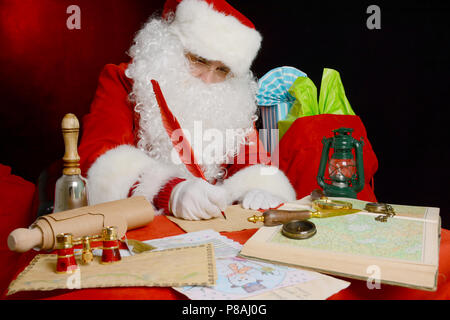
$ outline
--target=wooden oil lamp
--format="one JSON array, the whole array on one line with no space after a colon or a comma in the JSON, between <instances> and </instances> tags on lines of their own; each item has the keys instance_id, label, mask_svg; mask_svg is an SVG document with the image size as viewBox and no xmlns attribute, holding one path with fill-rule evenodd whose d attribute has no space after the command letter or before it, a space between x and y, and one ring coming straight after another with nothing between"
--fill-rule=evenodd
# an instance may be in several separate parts
<instances>
[{"instance_id":1,"label":"wooden oil lamp","mask_svg":"<svg viewBox=\"0 0 450 320\"><path fill-rule=\"evenodd\" d=\"M362 190L364 186L363 143L363 139L357 140L352 137L353 128L341 128L333 130L334 136L329 138L322 138L323 148L317 179L318 185L323 188L325 196L334 197L339 197L356 198L358 192ZM328 169L329 178L325 176L325 169ZM329 158L330 149L333 149L333 154Z\"/></svg>"}]
</instances>

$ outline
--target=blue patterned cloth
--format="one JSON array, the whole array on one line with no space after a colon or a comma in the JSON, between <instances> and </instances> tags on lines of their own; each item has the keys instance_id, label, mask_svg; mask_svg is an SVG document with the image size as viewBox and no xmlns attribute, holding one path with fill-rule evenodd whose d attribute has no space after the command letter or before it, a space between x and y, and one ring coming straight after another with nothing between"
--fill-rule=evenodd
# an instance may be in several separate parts
<instances>
[{"instance_id":1,"label":"blue patterned cloth","mask_svg":"<svg viewBox=\"0 0 450 320\"><path fill-rule=\"evenodd\" d=\"M260 137L266 150L270 152L278 143L278 134L276 129L278 128L278 121L285 119L291 108L296 98L287 92L298 77L306 77L307 75L303 72L293 67L284 66L273 69L264 75L258 82L257 104L260 108L263 127L264 131L260 132Z\"/></svg>"}]
</instances>

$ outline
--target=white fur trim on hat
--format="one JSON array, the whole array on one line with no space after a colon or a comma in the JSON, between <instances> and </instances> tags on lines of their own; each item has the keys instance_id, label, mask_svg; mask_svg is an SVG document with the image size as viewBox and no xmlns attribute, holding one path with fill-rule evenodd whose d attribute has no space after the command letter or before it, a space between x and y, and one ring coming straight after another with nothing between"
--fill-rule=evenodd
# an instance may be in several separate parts
<instances>
[{"instance_id":1,"label":"white fur trim on hat","mask_svg":"<svg viewBox=\"0 0 450 320\"><path fill-rule=\"evenodd\" d=\"M209 60L221 61L230 68L232 72L238 75L242 75L249 71L251 65L259 50L262 38L258 31L243 24L235 17L218 12L210 5L204 1L198 0L184 0L178 6L175 14L175 18L170 27L173 32L178 35L186 50Z\"/></svg>"},{"instance_id":2,"label":"white fur trim on hat","mask_svg":"<svg viewBox=\"0 0 450 320\"><path fill-rule=\"evenodd\" d=\"M296 193L290 182L283 172L276 167L258 164L247 167L240 170L230 177L224 180L223 187L228 191L228 203L232 203L235 201L241 201L245 194L252 189L260 189L271 193L274 195L278 196L286 202L296 200Z\"/></svg>"},{"instance_id":3,"label":"white fur trim on hat","mask_svg":"<svg viewBox=\"0 0 450 320\"><path fill-rule=\"evenodd\" d=\"M108 151L102 155L96 160L88 171L88 197L90 205L127 198L130 189L138 180L140 183L134 191L133 195L143 195L152 203L153 198L167 181L174 177L179 176L177 170L149 157L142 151L130 145L122 145Z\"/></svg>"}]
</instances>

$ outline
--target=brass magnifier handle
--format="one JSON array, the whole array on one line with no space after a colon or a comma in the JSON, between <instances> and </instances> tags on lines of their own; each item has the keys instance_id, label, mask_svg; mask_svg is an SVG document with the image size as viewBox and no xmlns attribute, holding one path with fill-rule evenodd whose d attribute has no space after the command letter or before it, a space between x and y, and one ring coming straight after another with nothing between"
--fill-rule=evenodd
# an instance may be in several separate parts
<instances>
[{"instance_id":1,"label":"brass magnifier handle","mask_svg":"<svg viewBox=\"0 0 450 320\"><path fill-rule=\"evenodd\" d=\"M264 223L265 226L274 226L284 224L293 220L306 220L312 218L312 213L307 210L295 210L297 211L289 210L266 210L262 215L258 216L254 215L247 220L255 223L259 221Z\"/></svg>"}]
</instances>

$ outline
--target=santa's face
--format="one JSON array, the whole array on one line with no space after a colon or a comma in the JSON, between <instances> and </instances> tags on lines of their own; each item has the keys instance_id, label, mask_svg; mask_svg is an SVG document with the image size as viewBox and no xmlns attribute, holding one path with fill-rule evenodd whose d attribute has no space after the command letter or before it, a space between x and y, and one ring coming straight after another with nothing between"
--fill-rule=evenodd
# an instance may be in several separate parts
<instances>
[{"instance_id":1,"label":"santa's face","mask_svg":"<svg viewBox=\"0 0 450 320\"><path fill-rule=\"evenodd\" d=\"M199 78L205 83L217 83L225 81L228 77L232 76L231 71L225 64L220 61L212 61L196 55L188 51L185 55L189 62L190 73L195 77Z\"/></svg>"},{"instance_id":2,"label":"santa's face","mask_svg":"<svg viewBox=\"0 0 450 320\"><path fill-rule=\"evenodd\" d=\"M146 152L152 157L168 163L173 163L172 151L174 146L162 124L159 108L150 82L153 78L158 81L169 108L177 119L192 145L197 161L203 165L207 178L217 174L220 165L235 155L248 134L253 128L256 109L255 99L257 84L251 73L240 76L232 76L231 71L219 61L199 61L200 57L191 51L187 57L186 52L177 36L170 31L169 24L163 20L153 19L139 32L129 53L133 60L125 74L134 81L131 97L136 103L135 111L139 113L140 119L138 136L139 138L138 147Z\"/></svg>"}]
</instances>

